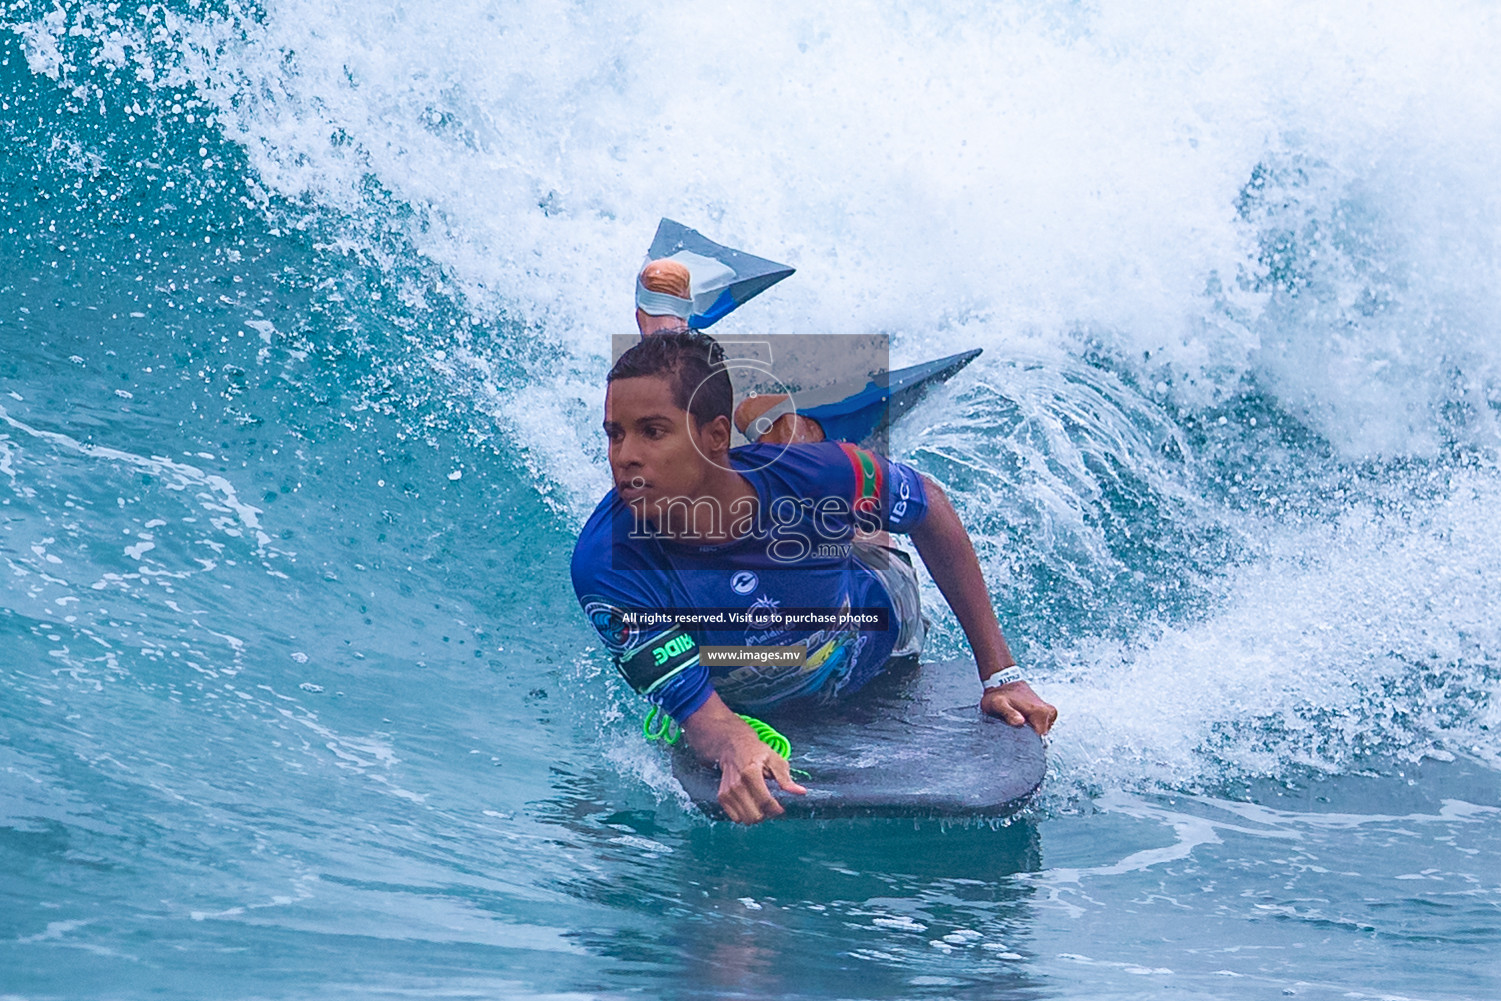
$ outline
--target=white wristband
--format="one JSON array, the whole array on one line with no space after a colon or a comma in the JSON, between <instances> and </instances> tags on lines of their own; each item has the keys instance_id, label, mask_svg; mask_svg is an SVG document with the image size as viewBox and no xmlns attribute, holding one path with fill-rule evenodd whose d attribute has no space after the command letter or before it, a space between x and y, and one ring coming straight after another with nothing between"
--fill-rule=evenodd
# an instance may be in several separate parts
<instances>
[{"instance_id":1,"label":"white wristband","mask_svg":"<svg viewBox=\"0 0 1501 1001\"><path fill-rule=\"evenodd\" d=\"M982 680L983 689L988 690L1002 686L1022 679L1023 674L1019 666L1014 665L997 672Z\"/></svg>"}]
</instances>

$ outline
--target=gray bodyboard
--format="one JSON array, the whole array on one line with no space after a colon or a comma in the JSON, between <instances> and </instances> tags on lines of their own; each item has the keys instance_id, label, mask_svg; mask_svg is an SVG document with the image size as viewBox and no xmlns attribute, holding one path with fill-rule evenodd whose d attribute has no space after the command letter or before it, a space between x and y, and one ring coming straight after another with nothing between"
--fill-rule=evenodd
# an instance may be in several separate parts
<instances>
[{"instance_id":1,"label":"gray bodyboard","mask_svg":"<svg viewBox=\"0 0 1501 1001\"><path fill-rule=\"evenodd\" d=\"M900 678L881 678L839 709L779 715L768 710L758 715L789 738L794 777L809 790L804 797L771 788L789 815L818 817L859 816L1005 817L1019 810L1040 785L1046 768L1043 742L1030 727L1014 727L980 713L977 672L971 660L926 664ZM673 772L692 801L708 814L723 815L717 801L719 774L716 768L701 763L681 741L672 751Z\"/></svg>"}]
</instances>

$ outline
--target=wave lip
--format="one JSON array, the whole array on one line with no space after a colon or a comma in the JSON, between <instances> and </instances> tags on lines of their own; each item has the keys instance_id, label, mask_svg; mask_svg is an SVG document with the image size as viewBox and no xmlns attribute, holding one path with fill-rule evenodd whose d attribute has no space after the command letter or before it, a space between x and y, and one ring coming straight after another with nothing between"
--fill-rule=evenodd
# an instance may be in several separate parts
<instances>
[{"instance_id":1,"label":"wave lip","mask_svg":"<svg viewBox=\"0 0 1501 1001\"><path fill-rule=\"evenodd\" d=\"M1127 643L1083 642L1059 657L1068 669L1068 682L1050 689L1063 712L1057 748L1066 774L1085 787L1214 789L1256 778L1387 770L1425 758L1452 759L1456 754L1501 767L1497 712L1501 702L1501 676L1492 653L1499 644L1496 569L1501 563L1490 515L1501 495L1493 470L1454 475L1431 497L1381 510L1369 503L1354 504L1335 520L1272 536L1258 558L1225 569L1216 585L1218 607L1201 618L1162 624Z\"/></svg>"}]
</instances>

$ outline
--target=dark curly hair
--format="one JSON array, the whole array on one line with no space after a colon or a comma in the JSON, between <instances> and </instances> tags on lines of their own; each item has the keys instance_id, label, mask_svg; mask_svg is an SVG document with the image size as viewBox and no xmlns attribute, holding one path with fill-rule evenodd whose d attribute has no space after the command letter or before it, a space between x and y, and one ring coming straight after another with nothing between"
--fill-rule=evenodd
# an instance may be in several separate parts
<instances>
[{"instance_id":1,"label":"dark curly hair","mask_svg":"<svg viewBox=\"0 0 1501 1001\"><path fill-rule=\"evenodd\" d=\"M607 375L607 382L630 378L664 375L670 376L674 406L690 413L696 425L700 426L720 416L730 418L733 404L733 388L726 368L723 349L712 337L697 331L682 330L649 335L621 355Z\"/></svg>"}]
</instances>

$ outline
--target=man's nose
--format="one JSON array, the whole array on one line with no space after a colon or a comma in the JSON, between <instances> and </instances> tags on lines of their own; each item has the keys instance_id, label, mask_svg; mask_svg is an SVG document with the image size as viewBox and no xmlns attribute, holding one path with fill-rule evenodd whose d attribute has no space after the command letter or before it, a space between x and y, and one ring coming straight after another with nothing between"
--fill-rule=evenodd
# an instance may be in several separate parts
<instances>
[{"instance_id":1,"label":"man's nose","mask_svg":"<svg viewBox=\"0 0 1501 1001\"><path fill-rule=\"evenodd\" d=\"M615 466L625 468L641 465L641 461L638 441L636 435L626 434L614 445L612 458Z\"/></svg>"}]
</instances>

